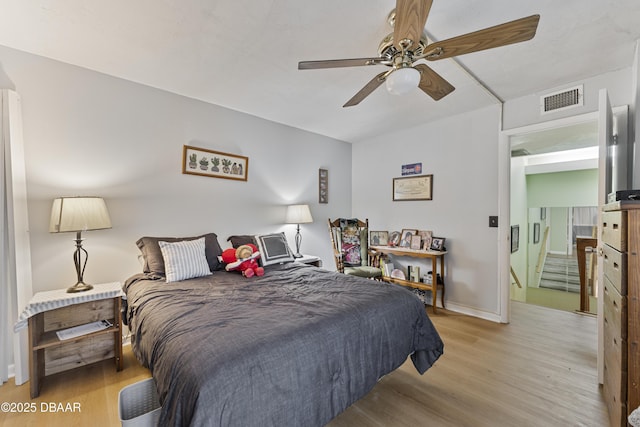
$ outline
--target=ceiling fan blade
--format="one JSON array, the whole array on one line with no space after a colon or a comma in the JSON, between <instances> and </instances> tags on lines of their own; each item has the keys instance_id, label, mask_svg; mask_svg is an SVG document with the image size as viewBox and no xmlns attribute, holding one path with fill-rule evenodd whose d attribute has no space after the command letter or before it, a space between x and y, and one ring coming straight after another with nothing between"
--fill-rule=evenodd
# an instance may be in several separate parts
<instances>
[{"instance_id":1,"label":"ceiling fan blade","mask_svg":"<svg viewBox=\"0 0 640 427\"><path fill-rule=\"evenodd\" d=\"M357 105L369 95L383 83L386 79L386 76L390 73L387 71L381 73L376 76L370 81L355 95L348 101L342 107L348 107Z\"/></svg>"},{"instance_id":2,"label":"ceiling fan blade","mask_svg":"<svg viewBox=\"0 0 640 427\"><path fill-rule=\"evenodd\" d=\"M414 68L418 70L421 75L418 87L435 100L439 100L450 93L455 90L455 87L438 74L432 69L425 64L417 64Z\"/></svg>"},{"instance_id":3,"label":"ceiling fan blade","mask_svg":"<svg viewBox=\"0 0 640 427\"><path fill-rule=\"evenodd\" d=\"M528 17L523 18L474 32L431 44L425 50L425 59L430 60L437 60L493 48L529 40L535 36L540 16L538 15L533 15Z\"/></svg>"},{"instance_id":4,"label":"ceiling fan blade","mask_svg":"<svg viewBox=\"0 0 640 427\"><path fill-rule=\"evenodd\" d=\"M382 58L377 57L375 58L361 58L345 59L329 60L307 61L303 61L299 62L298 67L299 70L314 69L337 68L343 67L362 66L379 64L386 61Z\"/></svg>"},{"instance_id":5,"label":"ceiling fan blade","mask_svg":"<svg viewBox=\"0 0 640 427\"><path fill-rule=\"evenodd\" d=\"M396 0L394 32L394 44L399 51L402 51L402 40L411 40L413 47L417 46L424 31L426 21L432 4L432 0Z\"/></svg>"}]
</instances>

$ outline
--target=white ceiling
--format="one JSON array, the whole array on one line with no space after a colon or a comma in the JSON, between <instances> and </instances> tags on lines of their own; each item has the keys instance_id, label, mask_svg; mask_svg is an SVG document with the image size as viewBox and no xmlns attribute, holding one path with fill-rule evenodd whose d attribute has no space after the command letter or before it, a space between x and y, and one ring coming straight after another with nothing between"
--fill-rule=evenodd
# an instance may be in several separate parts
<instances>
[{"instance_id":1,"label":"white ceiling","mask_svg":"<svg viewBox=\"0 0 640 427\"><path fill-rule=\"evenodd\" d=\"M402 97L390 95L382 86L356 107L345 108L341 106L380 71L383 66L297 71L297 61L377 56L378 42L391 31L385 19L395 5L395 0L324 0L320 1L276 0L0 0L0 44L73 64L349 142L356 142L403 127L409 127L498 102L451 59L428 63L457 88L453 93L437 102L418 90ZM541 14L537 35L532 41L458 57L458 61L503 101L547 90L599 74L631 66L636 39L640 39L640 0L435 0L425 28L433 40L441 40L533 14Z\"/></svg>"}]
</instances>

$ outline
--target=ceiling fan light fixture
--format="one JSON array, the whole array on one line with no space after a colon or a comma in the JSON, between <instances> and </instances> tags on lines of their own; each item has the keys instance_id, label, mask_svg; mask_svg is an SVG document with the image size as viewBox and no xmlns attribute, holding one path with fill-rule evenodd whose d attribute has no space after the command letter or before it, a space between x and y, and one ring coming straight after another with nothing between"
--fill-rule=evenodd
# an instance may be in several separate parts
<instances>
[{"instance_id":1,"label":"ceiling fan light fixture","mask_svg":"<svg viewBox=\"0 0 640 427\"><path fill-rule=\"evenodd\" d=\"M386 79L386 86L389 93L396 95L402 95L407 93L417 87L420 81L420 72L414 68L410 67L402 67L391 73Z\"/></svg>"}]
</instances>

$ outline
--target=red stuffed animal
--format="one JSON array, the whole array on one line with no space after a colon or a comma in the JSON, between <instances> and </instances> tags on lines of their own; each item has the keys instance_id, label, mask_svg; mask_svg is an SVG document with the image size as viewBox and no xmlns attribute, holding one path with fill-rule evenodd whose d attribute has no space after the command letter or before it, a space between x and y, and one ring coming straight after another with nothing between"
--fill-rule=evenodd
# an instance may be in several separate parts
<instances>
[{"instance_id":1,"label":"red stuffed animal","mask_svg":"<svg viewBox=\"0 0 640 427\"><path fill-rule=\"evenodd\" d=\"M223 262L227 264L224 268L228 271L240 271L245 277L249 278L255 276L262 276L264 273L264 268L258 265L257 260L260 256L258 249L255 245L250 244L240 246L236 249L231 248L224 250L221 257Z\"/></svg>"}]
</instances>

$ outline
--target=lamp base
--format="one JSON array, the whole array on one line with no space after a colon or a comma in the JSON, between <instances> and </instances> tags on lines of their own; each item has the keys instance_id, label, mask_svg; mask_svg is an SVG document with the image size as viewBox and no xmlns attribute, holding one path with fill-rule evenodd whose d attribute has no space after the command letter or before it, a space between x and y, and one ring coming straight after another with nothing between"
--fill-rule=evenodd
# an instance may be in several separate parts
<instances>
[{"instance_id":1,"label":"lamp base","mask_svg":"<svg viewBox=\"0 0 640 427\"><path fill-rule=\"evenodd\" d=\"M296 253L294 254L293 255L294 258L299 258L303 257L303 255L299 253Z\"/></svg>"},{"instance_id":2,"label":"lamp base","mask_svg":"<svg viewBox=\"0 0 640 427\"><path fill-rule=\"evenodd\" d=\"M69 287L66 292L69 293L75 293L87 291L93 289L93 285L87 284L83 282L78 282L73 286Z\"/></svg>"}]
</instances>

